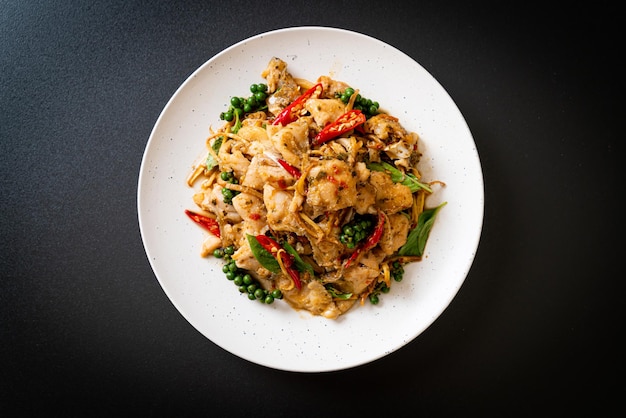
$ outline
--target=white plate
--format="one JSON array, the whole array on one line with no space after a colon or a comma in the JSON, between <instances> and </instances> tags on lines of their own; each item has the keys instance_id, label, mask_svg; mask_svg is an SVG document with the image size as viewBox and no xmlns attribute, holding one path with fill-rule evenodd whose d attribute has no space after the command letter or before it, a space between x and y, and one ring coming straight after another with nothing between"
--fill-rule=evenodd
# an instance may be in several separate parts
<instances>
[{"instance_id":1,"label":"white plate","mask_svg":"<svg viewBox=\"0 0 626 418\"><path fill-rule=\"evenodd\" d=\"M413 340L436 320L458 292L472 264L481 234L484 202L482 172L475 144L463 116L442 86L423 68L406 54L376 39L355 32L325 27L295 27L264 33L235 44L207 61L182 84L164 108L149 138L142 161L138 184L138 219L146 253L157 278L172 303L197 330L217 345L246 360L275 369L304 372L332 371L365 364L397 350ZM224 111L231 96L248 96L250 84L264 81L260 75L273 55L288 62L288 70L296 77L314 80L321 75L328 75L358 88L363 95L379 102L385 110L398 117L406 129L419 133L423 154L421 168L425 180L441 180L447 184L428 199L428 206L448 201L439 214L430 236L424 261L407 265L403 282L393 284L391 292L382 296L379 305L358 305L335 321L293 310L283 300L267 305L248 300L222 273L220 260L198 256L205 232L185 216L184 209L193 207L192 190L185 183L194 159L205 152L205 142L210 126L220 127L219 113Z\"/></svg>"}]
</instances>

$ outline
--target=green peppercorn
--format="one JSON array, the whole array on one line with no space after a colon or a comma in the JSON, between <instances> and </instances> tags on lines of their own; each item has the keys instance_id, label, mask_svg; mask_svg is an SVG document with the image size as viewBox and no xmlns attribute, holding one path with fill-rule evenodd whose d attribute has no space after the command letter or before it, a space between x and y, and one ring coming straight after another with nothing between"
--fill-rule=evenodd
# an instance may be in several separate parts
<instances>
[{"instance_id":1,"label":"green peppercorn","mask_svg":"<svg viewBox=\"0 0 626 418\"><path fill-rule=\"evenodd\" d=\"M226 188L222 188L222 194L224 198L224 202L229 204L232 203L232 199L234 196L233 192L230 189Z\"/></svg>"},{"instance_id":2,"label":"green peppercorn","mask_svg":"<svg viewBox=\"0 0 626 418\"><path fill-rule=\"evenodd\" d=\"M374 293L369 296L369 299L372 304L375 305L379 303L379 299L378 295Z\"/></svg>"},{"instance_id":3,"label":"green peppercorn","mask_svg":"<svg viewBox=\"0 0 626 418\"><path fill-rule=\"evenodd\" d=\"M247 285L249 285L253 283L253 280L250 274L246 273L243 277L242 279L244 284Z\"/></svg>"},{"instance_id":4,"label":"green peppercorn","mask_svg":"<svg viewBox=\"0 0 626 418\"><path fill-rule=\"evenodd\" d=\"M241 99L238 97L232 97L230 101L230 104L235 108L239 108L241 105Z\"/></svg>"}]
</instances>

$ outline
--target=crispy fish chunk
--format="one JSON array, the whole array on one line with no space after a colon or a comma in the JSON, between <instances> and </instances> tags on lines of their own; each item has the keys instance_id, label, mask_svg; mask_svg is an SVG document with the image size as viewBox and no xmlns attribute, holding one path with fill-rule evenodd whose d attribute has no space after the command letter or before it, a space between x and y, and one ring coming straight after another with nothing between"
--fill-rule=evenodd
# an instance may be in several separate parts
<instances>
[{"instance_id":1,"label":"crispy fish chunk","mask_svg":"<svg viewBox=\"0 0 626 418\"><path fill-rule=\"evenodd\" d=\"M356 187L356 174L351 166L345 162L340 160L335 159L333 160L323 160L309 171L309 187L306 199L306 203L314 207L324 208L323 211L335 211L356 205L357 192Z\"/></svg>"},{"instance_id":2,"label":"crispy fish chunk","mask_svg":"<svg viewBox=\"0 0 626 418\"><path fill-rule=\"evenodd\" d=\"M305 108L311 115L318 126L323 127L329 123L333 122L340 116L346 112L346 106L340 100L334 99L308 99L305 104Z\"/></svg>"},{"instance_id":3,"label":"crispy fish chunk","mask_svg":"<svg viewBox=\"0 0 626 418\"><path fill-rule=\"evenodd\" d=\"M284 292L285 300L295 308L300 309L304 309L310 312L314 315L320 315L330 319L336 319L342 312L335 303L332 297L319 281L313 280L305 285L301 290L296 292L290 291Z\"/></svg>"},{"instance_id":4,"label":"crispy fish chunk","mask_svg":"<svg viewBox=\"0 0 626 418\"><path fill-rule=\"evenodd\" d=\"M270 138L274 148L281 154L284 160L293 166L300 167L302 157L309 151L308 130L308 123L305 118L301 118L285 126L274 133Z\"/></svg>"},{"instance_id":5,"label":"crispy fish chunk","mask_svg":"<svg viewBox=\"0 0 626 418\"><path fill-rule=\"evenodd\" d=\"M267 230L267 223L266 219L267 215L267 211L263 199L248 193L240 193L232 199L232 205L242 219L245 227L246 233L253 235L261 234Z\"/></svg>"},{"instance_id":6,"label":"crispy fish chunk","mask_svg":"<svg viewBox=\"0 0 626 418\"><path fill-rule=\"evenodd\" d=\"M395 213L396 214L389 215L384 225L383 234L379 243L379 246L386 255L390 255L403 246L406 242L410 227L410 220L405 214Z\"/></svg>"},{"instance_id":7,"label":"crispy fish chunk","mask_svg":"<svg viewBox=\"0 0 626 418\"><path fill-rule=\"evenodd\" d=\"M261 75L266 79L270 95L267 100L268 107L268 111L274 115L277 115L301 94L300 88L293 76L287 71L287 64L279 58L273 57L266 68Z\"/></svg>"},{"instance_id":8,"label":"crispy fish chunk","mask_svg":"<svg viewBox=\"0 0 626 418\"><path fill-rule=\"evenodd\" d=\"M399 212L412 206L413 200L411 190L406 186L398 183L394 183L389 175L383 172L372 171L370 177L370 181L376 192L376 198L375 206L388 215Z\"/></svg>"},{"instance_id":9,"label":"crispy fish chunk","mask_svg":"<svg viewBox=\"0 0 626 418\"><path fill-rule=\"evenodd\" d=\"M381 274L380 265L385 256L384 252L376 251L372 251L367 253L355 264L343 271L343 279L336 284L345 292L357 294L361 293Z\"/></svg>"},{"instance_id":10,"label":"crispy fish chunk","mask_svg":"<svg viewBox=\"0 0 626 418\"><path fill-rule=\"evenodd\" d=\"M263 190L264 203L267 209L267 222L269 227L275 231L279 231L294 232L299 235L303 235L305 231L300 225L297 218L297 214L289 210L290 204L294 196L293 192L278 189L266 183Z\"/></svg>"},{"instance_id":11,"label":"crispy fish chunk","mask_svg":"<svg viewBox=\"0 0 626 418\"><path fill-rule=\"evenodd\" d=\"M382 113L368 119L363 126L365 132L374 135L385 143L390 143L404 138L408 133L399 122L397 118Z\"/></svg>"},{"instance_id":12,"label":"crispy fish chunk","mask_svg":"<svg viewBox=\"0 0 626 418\"><path fill-rule=\"evenodd\" d=\"M323 96L325 98L335 98L337 93L341 93L346 90L349 86L347 83L337 80L335 80L328 76L324 75L318 77L318 82L322 84L324 93Z\"/></svg>"}]
</instances>

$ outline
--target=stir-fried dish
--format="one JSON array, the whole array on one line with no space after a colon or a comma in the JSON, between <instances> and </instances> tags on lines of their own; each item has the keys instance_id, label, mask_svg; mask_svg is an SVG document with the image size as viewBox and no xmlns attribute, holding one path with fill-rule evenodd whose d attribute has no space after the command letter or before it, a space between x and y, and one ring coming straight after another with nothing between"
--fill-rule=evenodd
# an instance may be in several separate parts
<instances>
[{"instance_id":1,"label":"stir-fried dish","mask_svg":"<svg viewBox=\"0 0 626 418\"><path fill-rule=\"evenodd\" d=\"M328 318L336 318L350 309L355 303L369 301L377 305L381 294L389 292L394 281L401 281L406 263L421 260L431 228L441 207L425 208L425 199L438 181L424 182L417 167L421 156L418 135L405 129L397 118L381 110L378 103L362 96L356 88L322 74L315 82L296 78L287 70L287 64L279 58L272 58L262 74L265 82L251 85L248 98L233 96L226 111L219 115L224 124L206 139L207 153L195 163L186 182L196 190L193 200L197 208L186 211L190 218L207 229L207 236L202 245L201 256L215 256L224 260L223 272L249 299L269 303L281 298L295 308Z\"/></svg>"}]
</instances>

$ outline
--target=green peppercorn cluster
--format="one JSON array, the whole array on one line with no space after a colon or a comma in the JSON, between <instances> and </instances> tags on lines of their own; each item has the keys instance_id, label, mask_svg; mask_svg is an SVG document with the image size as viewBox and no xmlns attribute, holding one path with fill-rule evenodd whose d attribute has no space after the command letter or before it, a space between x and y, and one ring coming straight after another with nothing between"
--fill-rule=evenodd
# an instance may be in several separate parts
<instances>
[{"instance_id":1,"label":"green peppercorn cluster","mask_svg":"<svg viewBox=\"0 0 626 418\"><path fill-rule=\"evenodd\" d=\"M228 204L232 204L232 199L241 192L224 187L221 191L224 199L224 202ZM220 178L224 181L228 183L234 184L238 184L238 179L235 177L233 172L224 171L220 173Z\"/></svg>"},{"instance_id":2,"label":"green peppercorn cluster","mask_svg":"<svg viewBox=\"0 0 626 418\"><path fill-rule=\"evenodd\" d=\"M339 238L341 243L347 246L347 248L351 249L355 248L357 244L364 240L372 231L374 224L372 217L364 215L357 216L351 221L343 226Z\"/></svg>"},{"instance_id":3,"label":"green peppercorn cluster","mask_svg":"<svg viewBox=\"0 0 626 418\"><path fill-rule=\"evenodd\" d=\"M371 303L375 305L379 303L380 299L379 300L379 295L382 293L389 293L390 289L391 288L387 286L385 282L379 282L372 293L370 293L368 297L370 302Z\"/></svg>"},{"instance_id":4,"label":"green peppercorn cluster","mask_svg":"<svg viewBox=\"0 0 626 418\"><path fill-rule=\"evenodd\" d=\"M236 118L240 118L246 114L265 109L267 108L266 102L267 94L267 85L262 83L250 85L250 91L252 94L247 98L236 96L231 97L229 106L227 111L220 114L220 119L229 122Z\"/></svg>"},{"instance_id":5,"label":"green peppercorn cluster","mask_svg":"<svg viewBox=\"0 0 626 418\"><path fill-rule=\"evenodd\" d=\"M371 100L364 97L359 94L358 93L354 102L353 109L359 110L364 113L367 119L378 114L379 112L379 103ZM355 92L354 88L348 87L342 92L337 92L336 97L340 99L344 104L348 103L351 97Z\"/></svg>"},{"instance_id":6,"label":"green peppercorn cluster","mask_svg":"<svg viewBox=\"0 0 626 418\"><path fill-rule=\"evenodd\" d=\"M235 261L231 257L235 251L233 246L227 246L227 247L216 249L213 254L215 257L224 259L225 263L222 269L227 279L231 281L237 286L240 293L247 294L248 300L257 300L262 303L269 304L273 303L275 299L282 299L282 292L278 289L269 291L261 287L260 283L249 274L246 270L238 268Z\"/></svg>"},{"instance_id":7,"label":"green peppercorn cluster","mask_svg":"<svg viewBox=\"0 0 626 418\"><path fill-rule=\"evenodd\" d=\"M389 293L390 289L385 282L379 282L376 286L373 292L368 296L370 303L375 305L379 303L380 299L380 294L383 293L384 294ZM404 269L402 265L399 261L394 261L390 267L390 273L395 282L399 282L403 280Z\"/></svg>"},{"instance_id":8,"label":"green peppercorn cluster","mask_svg":"<svg viewBox=\"0 0 626 418\"><path fill-rule=\"evenodd\" d=\"M398 261L395 261L391 264L390 273L393 279L397 282L398 282L402 281L403 277L404 271L403 265Z\"/></svg>"}]
</instances>

